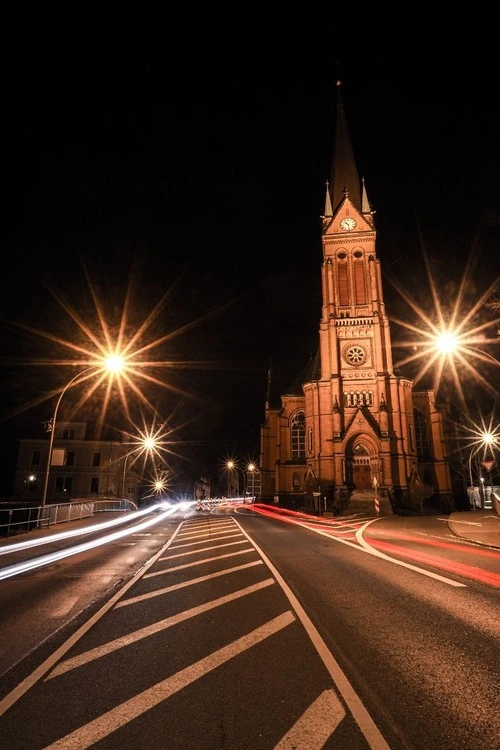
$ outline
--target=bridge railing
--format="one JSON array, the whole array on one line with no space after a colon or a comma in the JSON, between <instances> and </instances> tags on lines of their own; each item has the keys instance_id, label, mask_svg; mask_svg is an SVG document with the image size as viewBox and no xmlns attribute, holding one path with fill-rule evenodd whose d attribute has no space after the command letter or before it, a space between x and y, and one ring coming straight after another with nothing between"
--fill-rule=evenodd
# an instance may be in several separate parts
<instances>
[{"instance_id":1,"label":"bridge railing","mask_svg":"<svg viewBox=\"0 0 500 750\"><path fill-rule=\"evenodd\" d=\"M8 537L14 534L27 533L37 529L90 517L99 512L124 512L138 509L132 501L102 498L97 500L81 500L77 499L71 502L58 504L28 506L11 502L0 503L0 537Z\"/></svg>"}]
</instances>

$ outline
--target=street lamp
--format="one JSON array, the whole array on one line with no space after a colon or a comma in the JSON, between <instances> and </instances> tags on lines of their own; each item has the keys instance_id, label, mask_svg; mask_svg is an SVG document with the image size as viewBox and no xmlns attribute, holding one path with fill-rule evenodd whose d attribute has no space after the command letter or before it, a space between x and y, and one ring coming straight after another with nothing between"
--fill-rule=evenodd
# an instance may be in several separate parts
<instances>
[{"instance_id":1,"label":"street lamp","mask_svg":"<svg viewBox=\"0 0 500 750\"><path fill-rule=\"evenodd\" d=\"M489 431L481 433L479 440L471 448L468 464L469 468L469 476L472 499L473 507L475 511L475 501L474 496L475 492L472 473L472 459L474 455L477 455L481 448L485 449L494 445L497 445L497 438L495 434ZM479 490L481 502L481 508L484 509L484 478L480 476Z\"/></svg>"},{"instance_id":2,"label":"street lamp","mask_svg":"<svg viewBox=\"0 0 500 750\"><path fill-rule=\"evenodd\" d=\"M253 462L248 465L247 470L247 471L250 475L251 479L251 493L252 503L255 499L255 474L256 468L257 468Z\"/></svg>"},{"instance_id":3,"label":"street lamp","mask_svg":"<svg viewBox=\"0 0 500 750\"><path fill-rule=\"evenodd\" d=\"M231 497L231 490L233 486L231 480L234 473L236 473L237 479L237 494L240 495L240 487L239 480L240 474L243 482L243 495L246 495L249 477L252 497L253 499L255 496L255 472L257 471L257 467L255 463L251 462L246 466L246 469L240 468L234 460L228 460L226 463L226 467L228 471L228 497Z\"/></svg>"},{"instance_id":4,"label":"street lamp","mask_svg":"<svg viewBox=\"0 0 500 750\"><path fill-rule=\"evenodd\" d=\"M62 398L69 387L84 379L83 376L96 368L90 367L74 376L65 386L61 392L57 401L51 423L51 430L46 468L44 480L44 484L41 504L43 508L46 504L47 492L52 455L54 438L56 429L56 424L58 411Z\"/></svg>"},{"instance_id":5,"label":"street lamp","mask_svg":"<svg viewBox=\"0 0 500 750\"><path fill-rule=\"evenodd\" d=\"M237 494L239 494L239 470L236 464L233 460L227 460L226 467L228 471L227 488L227 496L231 498L233 487L232 480L234 473L236 473L237 481L236 480L237 488Z\"/></svg>"},{"instance_id":6,"label":"street lamp","mask_svg":"<svg viewBox=\"0 0 500 750\"><path fill-rule=\"evenodd\" d=\"M157 447L159 442L155 436L151 434L146 434L139 437L138 441L135 442L136 447L131 451L125 455L123 468L121 492L122 498L125 498L125 485L127 466L129 457L137 453L134 457L134 463L141 455L146 454L146 457L155 453Z\"/></svg>"},{"instance_id":7,"label":"street lamp","mask_svg":"<svg viewBox=\"0 0 500 750\"><path fill-rule=\"evenodd\" d=\"M56 427L57 417L60 404L65 393L71 386L83 382L89 378L88 373L99 374L106 372L112 374L120 372L124 365L122 358L117 354L112 354L105 359L102 363L87 368L74 376L64 387L59 395L51 422L51 431L47 461L41 505L43 508L46 504L48 484Z\"/></svg>"}]
</instances>

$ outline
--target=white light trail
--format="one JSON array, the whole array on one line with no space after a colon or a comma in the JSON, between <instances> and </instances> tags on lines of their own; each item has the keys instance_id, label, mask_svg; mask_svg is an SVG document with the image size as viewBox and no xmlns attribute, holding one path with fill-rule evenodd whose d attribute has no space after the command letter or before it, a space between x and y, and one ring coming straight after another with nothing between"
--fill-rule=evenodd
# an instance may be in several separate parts
<instances>
[{"instance_id":1,"label":"white light trail","mask_svg":"<svg viewBox=\"0 0 500 750\"><path fill-rule=\"evenodd\" d=\"M115 519L72 530L49 535L42 538L32 539L6 545L0 547L0 555L2 555L28 549L43 545L100 531L106 528L110 528L130 521L131 515L129 514ZM158 509L158 506L152 506L140 511L134 511L134 518L138 518L146 514L148 514Z\"/></svg>"},{"instance_id":2,"label":"white light trail","mask_svg":"<svg viewBox=\"0 0 500 750\"><path fill-rule=\"evenodd\" d=\"M0 580L15 576L28 571L50 564L54 562L89 550L116 540L125 537L156 525L175 513L176 507L174 506L168 510L131 528L124 529L105 536L98 539L89 541L67 549L51 553L19 563L0 569Z\"/></svg>"}]
</instances>

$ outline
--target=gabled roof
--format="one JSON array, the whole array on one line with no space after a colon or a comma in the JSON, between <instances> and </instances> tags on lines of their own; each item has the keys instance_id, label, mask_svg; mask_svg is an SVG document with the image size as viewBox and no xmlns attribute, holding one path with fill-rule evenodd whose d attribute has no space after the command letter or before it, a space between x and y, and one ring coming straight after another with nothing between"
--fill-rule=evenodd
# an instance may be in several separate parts
<instances>
[{"instance_id":1,"label":"gabled roof","mask_svg":"<svg viewBox=\"0 0 500 750\"><path fill-rule=\"evenodd\" d=\"M376 436L380 438L380 427L377 421L367 407L359 407L354 413L345 428L344 434L347 435L351 429L356 419L361 416L362 418L362 425L365 429L369 426Z\"/></svg>"}]
</instances>

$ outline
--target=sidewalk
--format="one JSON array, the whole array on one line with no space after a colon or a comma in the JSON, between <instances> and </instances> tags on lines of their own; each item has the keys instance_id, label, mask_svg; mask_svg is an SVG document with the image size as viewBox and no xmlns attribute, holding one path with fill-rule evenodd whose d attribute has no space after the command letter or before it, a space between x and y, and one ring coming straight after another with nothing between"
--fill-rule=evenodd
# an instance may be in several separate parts
<instances>
[{"instance_id":1,"label":"sidewalk","mask_svg":"<svg viewBox=\"0 0 500 750\"><path fill-rule=\"evenodd\" d=\"M448 523L450 529L455 535L476 543L486 546L500 549L500 516L492 509L481 510L462 512L454 512L449 515Z\"/></svg>"}]
</instances>

